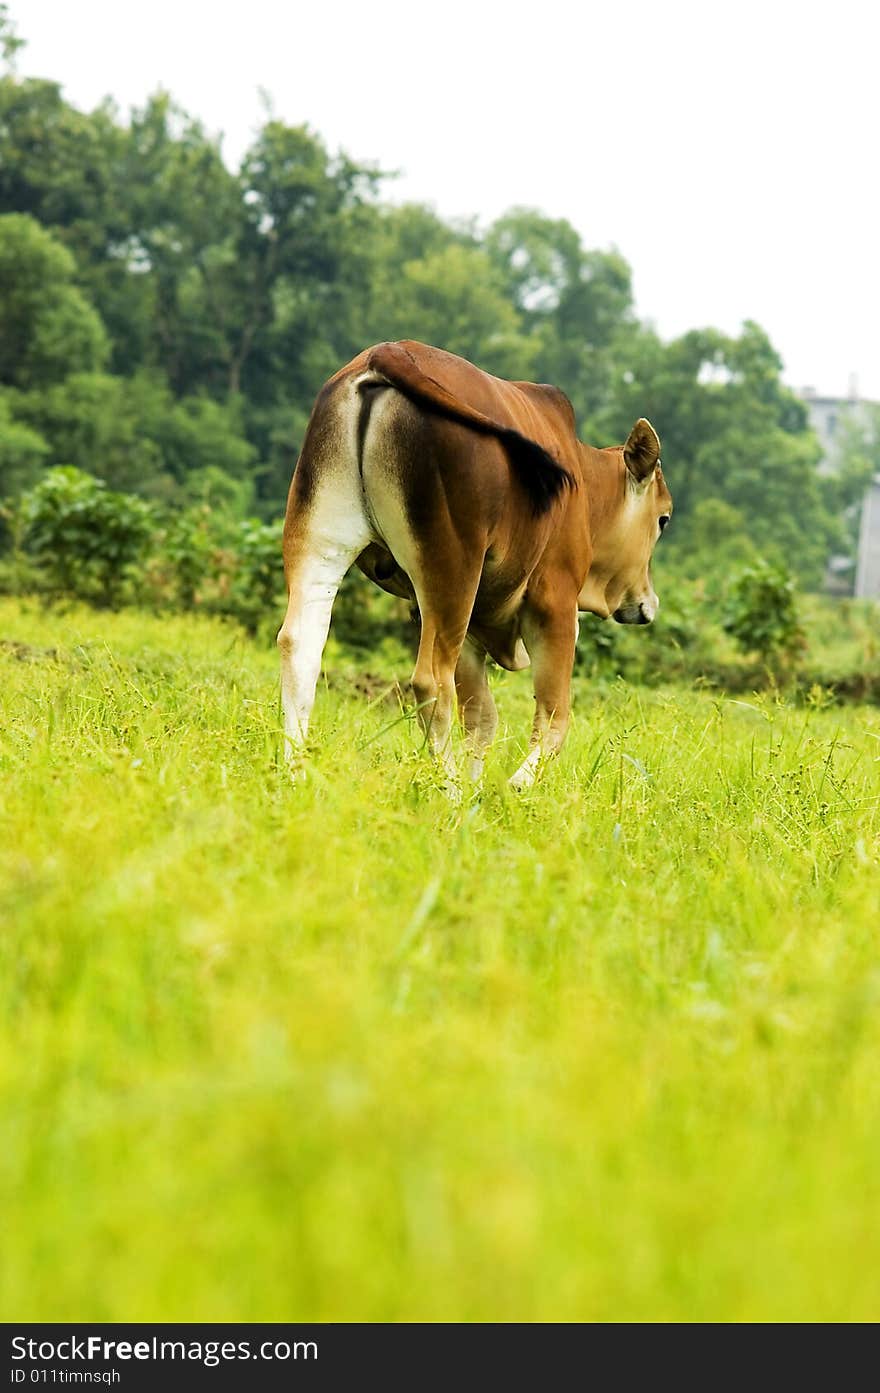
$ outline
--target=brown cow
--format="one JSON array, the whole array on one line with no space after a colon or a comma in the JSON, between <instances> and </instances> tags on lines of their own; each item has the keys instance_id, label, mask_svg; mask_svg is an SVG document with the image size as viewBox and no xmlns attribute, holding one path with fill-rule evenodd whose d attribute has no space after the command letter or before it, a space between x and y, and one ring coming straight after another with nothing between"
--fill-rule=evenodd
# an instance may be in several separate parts
<instances>
[{"instance_id":1,"label":"brown cow","mask_svg":"<svg viewBox=\"0 0 880 1393\"><path fill-rule=\"evenodd\" d=\"M486 654L507 669L533 668L536 708L529 752L510 782L520 788L533 782L540 763L560 749L569 723L570 689L579 609L629 624L651 623L658 606L649 571L652 550L673 508L660 466L658 437L648 421L639 419L624 446L599 450L577 441L571 403L556 387L500 380L447 352L406 340L367 349L328 381L316 399L289 494L284 533L284 560L289 600L279 636L286 755L294 770L299 769L334 600L341 580L353 561L382 588L417 602L422 633L412 681L422 723L454 793L457 773L450 742L454 689L471 754L471 775L478 780L498 719L487 679Z\"/></svg>"}]
</instances>

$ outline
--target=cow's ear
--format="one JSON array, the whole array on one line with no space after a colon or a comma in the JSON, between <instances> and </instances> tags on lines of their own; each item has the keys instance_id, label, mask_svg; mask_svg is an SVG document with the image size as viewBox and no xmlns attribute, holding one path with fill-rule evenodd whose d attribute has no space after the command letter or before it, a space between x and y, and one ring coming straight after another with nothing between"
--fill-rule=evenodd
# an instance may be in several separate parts
<instances>
[{"instance_id":1,"label":"cow's ear","mask_svg":"<svg viewBox=\"0 0 880 1393\"><path fill-rule=\"evenodd\" d=\"M640 418L632 429L623 450L624 458L628 470L637 483L643 483L653 472L659 460L660 454L660 442L655 430L647 419Z\"/></svg>"}]
</instances>

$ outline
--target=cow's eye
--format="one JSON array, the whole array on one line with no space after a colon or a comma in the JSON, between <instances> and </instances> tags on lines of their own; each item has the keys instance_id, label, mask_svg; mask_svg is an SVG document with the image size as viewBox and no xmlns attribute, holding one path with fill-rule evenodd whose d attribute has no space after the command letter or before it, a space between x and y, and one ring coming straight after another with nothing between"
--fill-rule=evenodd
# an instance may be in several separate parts
<instances>
[{"instance_id":1,"label":"cow's eye","mask_svg":"<svg viewBox=\"0 0 880 1393\"><path fill-rule=\"evenodd\" d=\"M662 533L670 521L670 515L662 515L658 518L660 531Z\"/></svg>"}]
</instances>

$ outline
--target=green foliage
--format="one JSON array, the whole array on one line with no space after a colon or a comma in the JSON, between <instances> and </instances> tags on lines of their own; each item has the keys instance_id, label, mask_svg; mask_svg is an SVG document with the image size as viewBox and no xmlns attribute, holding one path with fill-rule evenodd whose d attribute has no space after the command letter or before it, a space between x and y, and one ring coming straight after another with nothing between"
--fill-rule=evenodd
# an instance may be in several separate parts
<instances>
[{"instance_id":1,"label":"green foliage","mask_svg":"<svg viewBox=\"0 0 880 1393\"><path fill-rule=\"evenodd\" d=\"M16 36L14 25L9 16L9 6L3 2L0 6L0 54L8 67L13 68L16 54L24 45L24 41Z\"/></svg>"},{"instance_id":2,"label":"green foliage","mask_svg":"<svg viewBox=\"0 0 880 1393\"><path fill-rule=\"evenodd\" d=\"M820 692L824 701L880 701L880 617L876 604L791 593L786 586L787 576L755 557L722 574L721 582L686 577L672 569L657 570L655 580L661 603L656 621L647 628L623 626L581 615L575 669L600 684L621 680L644 687L683 683L695 688L738 694L782 687L791 695L812 703ZM758 585L750 586L750 594L732 601L728 592L745 571L762 577L769 569L772 577L769 599ZM728 619L742 632L742 642L729 630ZM783 608L773 620L773 605Z\"/></svg>"},{"instance_id":3,"label":"green foliage","mask_svg":"<svg viewBox=\"0 0 880 1393\"><path fill-rule=\"evenodd\" d=\"M769 663L789 660L804 647L805 637L799 622L794 579L781 568L760 561L736 574L729 587L722 625L744 652L756 652Z\"/></svg>"},{"instance_id":4,"label":"green foliage","mask_svg":"<svg viewBox=\"0 0 880 1393\"><path fill-rule=\"evenodd\" d=\"M505 296L500 281L486 253L480 248L451 243L418 259L405 262L389 282L384 283L376 325L378 338L410 337L441 345L501 376L528 379L534 368L534 348L525 334L515 308Z\"/></svg>"},{"instance_id":5,"label":"green foliage","mask_svg":"<svg viewBox=\"0 0 880 1393\"><path fill-rule=\"evenodd\" d=\"M15 403L16 415L50 445L49 465L69 464L79 470L98 476L116 489L139 490L162 474L162 459L157 444L143 429L143 394L139 383L101 373L73 371L65 380L42 391L20 392Z\"/></svg>"},{"instance_id":6,"label":"green foliage","mask_svg":"<svg viewBox=\"0 0 880 1393\"><path fill-rule=\"evenodd\" d=\"M601 620L590 614L583 614L578 619L578 639L575 656L576 670L590 676L613 673L621 664L618 626L613 621Z\"/></svg>"},{"instance_id":7,"label":"green foliage","mask_svg":"<svg viewBox=\"0 0 880 1393\"><path fill-rule=\"evenodd\" d=\"M186 471L183 476L180 489L181 498L187 503L197 503L208 507L216 514L234 519L244 517L250 510L253 499L253 480L248 477L235 477L220 466L212 463Z\"/></svg>"},{"instance_id":8,"label":"green foliage","mask_svg":"<svg viewBox=\"0 0 880 1393\"><path fill-rule=\"evenodd\" d=\"M242 435L238 402L219 403L203 398L174 399L166 383L154 374L140 373L128 379L101 373L75 373L44 391L21 392L10 398L17 418L47 442L50 464L66 463L95 474L114 487L143 493L169 502L192 490L187 482L191 473L198 479L209 469L221 470L229 479L232 491L254 463L255 450Z\"/></svg>"},{"instance_id":9,"label":"green foliage","mask_svg":"<svg viewBox=\"0 0 880 1393\"><path fill-rule=\"evenodd\" d=\"M746 322L738 339L712 331L693 331L667 345L645 330L631 338L628 367L617 386L615 408L608 418L608 434L623 440L635 416L646 415L658 427L663 447L663 459L675 500L675 545L683 551L701 546L697 510L702 502L715 498L736 509L744 520L746 536L757 551L794 571L803 584L819 586L827 557L840 535L840 521L827 508L818 473L819 445L806 426L804 407L781 382L781 362L759 326Z\"/></svg>"},{"instance_id":10,"label":"green foliage","mask_svg":"<svg viewBox=\"0 0 880 1393\"><path fill-rule=\"evenodd\" d=\"M634 328L630 267L618 253L586 250L576 230L565 220L551 220L535 210L520 207L509 212L489 227L485 247L532 341L536 378L562 386L574 405L576 415L588 439L603 426L602 416L612 405L614 379L628 361L630 338Z\"/></svg>"},{"instance_id":11,"label":"green foliage","mask_svg":"<svg viewBox=\"0 0 880 1393\"><path fill-rule=\"evenodd\" d=\"M715 606L701 582L696 584L671 576L660 582L661 604L657 618L648 630L635 633L628 627L590 615L580 615L575 670L594 678L618 677L633 682L654 684L673 681L717 682L721 686L737 687L739 675L724 666L727 654L719 650L719 631L714 619Z\"/></svg>"},{"instance_id":12,"label":"green foliage","mask_svg":"<svg viewBox=\"0 0 880 1393\"><path fill-rule=\"evenodd\" d=\"M233 535L232 543L235 556L235 565L229 610L250 633L269 630L274 633L280 623L283 594L283 580L280 566L282 526L280 522L268 525L249 517L239 523Z\"/></svg>"},{"instance_id":13,"label":"green foliage","mask_svg":"<svg viewBox=\"0 0 880 1393\"><path fill-rule=\"evenodd\" d=\"M177 604L184 609L194 609L200 601L202 588L215 574L217 553L221 543L213 511L206 503L175 513L158 540L161 563L170 563L172 592Z\"/></svg>"},{"instance_id":14,"label":"green foliage","mask_svg":"<svg viewBox=\"0 0 880 1393\"><path fill-rule=\"evenodd\" d=\"M170 583L172 601L184 609L198 609L230 616L238 620L249 633L277 628L283 600L283 579L281 563L281 522L267 525L254 518L236 519L204 503L175 514L157 538L153 564L159 571L157 598L162 598L162 586Z\"/></svg>"},{"instance_id":15,"label":"green foliage","mask_svg":"<svg viewBox=\"0 0 880 1393\"><path fill-rule=\"evenodd\" d=\"M666 538L658 556L659 565L676 576L704 580L708 589L715 595L722 591L732 570L757 560L757 551L750 537L748 522L744 513L719 496L700 499L693 509L684 544L676 546L679 520L676 514L675 533Z\"/></svg>"},{"instance_id":16,"label":"green foliage","mask_svg":"<svg viewBox=\"0 0 880 1393\"><path fill-rule=\"evenodd\" d=\"M221 404L206 397L184 398L175 402L164 388L161 394L153 393L141 427L154 441L165 473L178 489L192 491L191 477L205 479L205 471L219 471L229 479L231 491L247 480L255 464L256 450L243 436L240 401L233 398Z\"/></svg>"},{"instance_id":17,"label":"green foliage","mask_svg":"<svg viewBox=\"0 0 880 1393\"><path fill-rule=\"evenodd\" d=\"M30 215L68 247L87 276L93 259L109 257L122 266L119 245L124 237L128 201L123 176L123 154L127 138L112 106L106 105L86 114L65 101L59 84L41 79L18 79L9 75L0 80L0 127L3 133L4 158L0 164L0 213L20 212Z\"/></svg>"},{"instance_id":18,"label":"green foliage","mask_svg":"<svg viewBox=\"0 0 880 1393\"><path fill-rule=\"evenodd\" d=\"M280 521L270 525L214 505L219 500L228 505L230 479L220 470L201 474L201 501L169 512L129 494L110 491L103 482L71 466L48 469L40 483L22 497L17 508L8 508L6 521L30 567L16 556L4 582L7 588L34 589L116 606L123 597L163 608L199 609L236 618L249 632L278 625L283 599Z\"/></svg>"},{"instance_id":19,"label":"green foliage","mask_svg":"<svg viewBox=\"0 0 880 1393\"><path fill-rule=\"evenodd\" d=\"M86 370L99 367L107 355L106 335L98 316L74 283L75 263L69 252L32 218L17 214L0 215L0 304L2 308L2 333L0 337L0 385L23 388L44 388L65 378L73 365Z\"/></svg>"},{"instance_id":20,"label":"green foliage","mask_svg":"<svg viewBox=\"0 0 880 1393\"><path fill-rule=\"evenodd\" d=\"M13 416L13 409L9 394L0 391L0 500L20 493L34 483L50 450L48 443L40 434Z\"/></svg>"},{"instance_id":21,"label":"green foliage","mask_svg":"<svg viewBox=\"0 0 880 1393\"><path fill-rule=\"evenodd\" d=\"M70 466L51 469L23 502L24 544L40 565L46 589L57 594L74 595L104 605L118 604L129 567L143 559L153 526L152 510L145 501L132 496L111 491L100 481Z\"/></svg>"},{"instance_id":22,"label":"green foliage","mask_svg":"<svg viewBox=\"0 0 880 1393\"><path fill-rule=\"evenodd\" d=\"M581 617L576 670L601 682L618 678L651 685L680 681L732 691L753 690L784 678L791 689L806 692L815 686L846 699L880 699L880 653L872 609L826 600L826 608L811 608L809 622L798 620L790 577L749 551L741 558L735 519L722 504L705 503L707 565L720 561L707 582L703 574L667 564L656 568L662 604L657 621L647 629L632 629L586 615ZM232 617L251 633L272 634L284 608L280 519L268 525L249 515L250 485L209 466L189 476L178 506L155 505L144 515L149 535L133 566L123 567L108 591L114 604L124 599L163 610L194 610ZM107 601L108 588L98 564L106 532L108 549L117 545L119 495L110 494L92 476L60 469L0 514L10 555L0 563L0 590L21 594L47 590ZM412 666L415 633L408 604L383 594L353 568L343 583L334 608L333 631L370 669L378 652L397 652L403 674ZM61 535L57 551L41 540L29 520L51 509L53 536ZM806 656L801 633L810 630L810 654ZM68 513L74 506L77 523L68 529Z\"/></svg>"}]
</instances>

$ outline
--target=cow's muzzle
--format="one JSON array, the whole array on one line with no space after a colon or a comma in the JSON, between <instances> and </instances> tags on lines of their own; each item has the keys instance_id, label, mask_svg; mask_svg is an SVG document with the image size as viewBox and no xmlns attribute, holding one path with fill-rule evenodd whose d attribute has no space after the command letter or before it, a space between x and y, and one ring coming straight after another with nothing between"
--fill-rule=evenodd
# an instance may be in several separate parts
<instances>
[{"instance_id":1,"label":"cow's muzzle","mask_svg":"<svg viewBox=\"0 0 880 1393\"><path fill-rule=\"evenodd\" d=\"M653 609L647 602L643 601L636 604L624 605L613 612L613 619L620 624L633 625L643 625L651 623L655 616L655 606Z\"/></svg>"}]
</instances>

